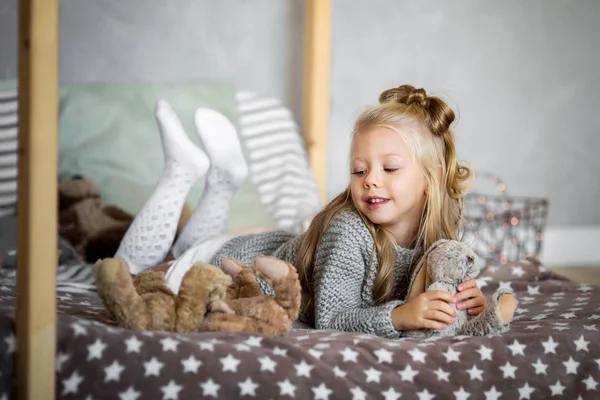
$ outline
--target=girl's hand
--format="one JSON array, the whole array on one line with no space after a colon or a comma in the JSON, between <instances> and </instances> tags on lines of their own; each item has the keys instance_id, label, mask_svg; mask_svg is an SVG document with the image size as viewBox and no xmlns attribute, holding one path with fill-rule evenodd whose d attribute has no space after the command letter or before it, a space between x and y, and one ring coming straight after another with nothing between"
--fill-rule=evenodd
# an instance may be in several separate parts
<instances>
[{"instance_id":1,"label":"girl's hand","mask_svg":"<svg viewBox=\"0 0 600 400\"><path fill-rule=\"evenodd\" d=\"M395 308L392 312L392 322L396 330L403 331L422 329L427 329L442 330L446 328L447 324L451 324L455 322L455 312L449 303L456 303L456 296L453 296L446 292L437 290L427 291L415 297L404 304Z\"/></svg>"},{"instance_id":2,"label":"girl's hand","mask_svg":"<svg viewBox=\"0 0 600 400\"><path fill-rule=\"evenodd\" d=\"M457 288L458 292L456 296L457 300L457 309L461 310L466 309L469 315L477 315L484 311L487 305L485 296L479 287L478 287L475 279L472 279L459 284Z\"/></svg>"}]
</instances>

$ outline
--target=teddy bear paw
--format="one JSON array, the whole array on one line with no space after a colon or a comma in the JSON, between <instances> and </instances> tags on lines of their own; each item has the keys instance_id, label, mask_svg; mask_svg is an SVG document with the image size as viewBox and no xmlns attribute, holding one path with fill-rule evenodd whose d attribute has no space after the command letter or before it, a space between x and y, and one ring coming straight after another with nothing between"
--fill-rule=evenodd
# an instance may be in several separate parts
<instances>
[{"instance_id":1,"label":"teddy bear paw","mask_svg":"<svg viewBox=\"0 0 600 400\"><path fill-rule=\"evenodd\" d=\"M208 311L214 313L234 314L234 312L224 300L213 300L215 301L211 301L208 305Z\"/></svg>"}]
</instances>

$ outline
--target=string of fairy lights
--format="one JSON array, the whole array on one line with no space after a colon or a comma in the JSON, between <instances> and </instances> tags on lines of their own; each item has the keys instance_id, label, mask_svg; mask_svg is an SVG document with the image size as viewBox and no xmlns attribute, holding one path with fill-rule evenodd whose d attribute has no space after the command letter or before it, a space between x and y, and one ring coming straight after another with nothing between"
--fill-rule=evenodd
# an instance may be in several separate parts
<instances>
[{"instance_id":1,"label":"string of fairy lights","mask_svg":"<svg viewBox=\"0 0 600 400\"><path fill-rule=\"evenodd\" d=\"M548 212L548 202L547 198L517 197L509 195L506 185L500 177L489 172L476 172L476 179L482 179L493 183L499 193L493 194L485 194L475 191L467 193L464 198L463 221L462 230L466 241L470 242L474 250L487 266L502 265L515 261L521 260L528 256L538 257L542 247Z\"/></svg>"}]
</instances>

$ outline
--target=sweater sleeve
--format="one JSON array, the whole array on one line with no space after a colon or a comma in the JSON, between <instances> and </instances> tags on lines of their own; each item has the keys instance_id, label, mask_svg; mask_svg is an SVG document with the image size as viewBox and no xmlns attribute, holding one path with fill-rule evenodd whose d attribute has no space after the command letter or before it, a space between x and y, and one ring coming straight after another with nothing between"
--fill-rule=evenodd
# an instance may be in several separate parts
<instances>
[{"instance_id":1,"label":"sweater sleeve","mask_svg":"<svg viewBox=\"0 0 600 400\"><path fill-rule=\"evenodd\" d=\"M365 229L357 229L354 221L342 218L334 220L323 236L315 256L315 262L313 274L315 328L320 329L333 329L347 331L368 333L387 338L399 338L402 334L393 327L391 315L392 310L398 306L404 304L404 301L394 300L382 305L365 307L361 294L367 267L370 257L370 251L364 251L365 238L360 235Z\"/></svg>"}]
</instances>

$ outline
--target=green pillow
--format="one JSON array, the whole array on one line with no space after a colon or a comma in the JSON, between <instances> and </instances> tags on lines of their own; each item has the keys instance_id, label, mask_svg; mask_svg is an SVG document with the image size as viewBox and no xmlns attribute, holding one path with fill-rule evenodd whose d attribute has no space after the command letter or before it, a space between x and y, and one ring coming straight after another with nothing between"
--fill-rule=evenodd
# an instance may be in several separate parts
<instances>
[{"instance_id":1,"label":"green pillow","mask_svg":"<svg viewBox=\"0 0 600 400\"><path fill-rule=\"evenodd\" d=\"M79 174L94 181L98 186L104 200L133 213L137 213L153 190L161 175L164 164L160 139L154 115L156 100L166 100L176 112L190 139L202 148L202 143L195 130L194 123L194 111L200 107L211 108L227 117L237 127L237 116L234 87L226 82L201 82L153 84L149 83L129 84L110 84L102 83L61 85L59 89L60 97L59 132L59 176ZM230 210L229 228L272 227L274 223L261 202L256 188L249 177L236 194ZM198 202L205 182L202 178L192 189L187 200L193 206ZM247 152L242 141L242 146L247 157Z\"/></svg>"}]
</instances>

